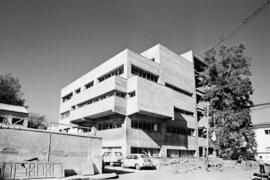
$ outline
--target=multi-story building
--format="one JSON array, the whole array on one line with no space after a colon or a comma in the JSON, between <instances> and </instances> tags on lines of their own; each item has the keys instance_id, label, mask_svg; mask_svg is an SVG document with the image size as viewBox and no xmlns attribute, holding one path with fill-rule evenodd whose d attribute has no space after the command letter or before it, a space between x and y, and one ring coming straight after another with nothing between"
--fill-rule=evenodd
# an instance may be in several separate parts
<instances>
[{"instance_id":1,"label":"multi-story building","mask_svg":"<svg viewBox=\"0 0 270 180\"><path fill-rule=\"evenodd\" d=\"M177 156L186 157L202 155L206 145L206 141L201 132L203 130L198 126L204 126L202 115L203 108L199 102L202 92L199 88L199 80L195 72L200 71L204 65L197 56L190 51L181 55L175 53L162 45L159 44L139 54L127 49L121 52L102 64L65 87L61 90L60 119L60 124L73 124L86 127L92 127L91 133L103 137L103 151L120 151L125 155L131 153L150 153L154 156L173 157ZM68 126L62 128L67 132L86 132L87 130Z\"/></svg>"},{"instance_id":2,"label":"multi-story building","mask_svg":"<svg viewBox=\"0 0 270 180\"><path fill-rule=\"evenodd\" d=\"M270 123L268 122L264 122L266 123L257 123L253 125L253 128L255 132L257 145L257 154L258 156L262 156L262 158L266 161L270 162Z\"/></svg>"}]
</instances>

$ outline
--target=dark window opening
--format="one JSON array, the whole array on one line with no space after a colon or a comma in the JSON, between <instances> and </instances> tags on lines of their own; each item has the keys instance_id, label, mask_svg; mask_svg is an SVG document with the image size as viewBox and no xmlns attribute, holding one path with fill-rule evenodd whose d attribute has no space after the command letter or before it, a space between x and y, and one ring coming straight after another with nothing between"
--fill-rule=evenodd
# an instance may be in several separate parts
<instances>
[{"instance_id":1,"label":"dark window opening","mask_svg":"<svg viewBox=\"0 0 270 180\"><path fill-rule=\"evenodd\" d=\"M0 123L4 123L4 117L0 116Z\"/></svg>"},{"instance_id":2,"label":"dark window opening","mask_svg":"<svg viewBox=\"0 0 270 180\"><path fill-rule=\"evenodd\" d=\"M61 115L61 119L63 119L69 117L70 113L70 111L66 111L66 112L61 113L60 117Z\"/></svg>"},{"instance_id":3,"label":"dark window opening","mask_svg":"<svg viewBox=\"0 0 270 180\"><path fill-rule=\"evenodd\" d=\"M79 94L81 92L81 88L79 88L75 90L76 94Z\"/></svg>"},{"instance_id":4,"label":"dark window opening","mask_svg":"<svg viewBox=\"0 0 270 180\"><path fill-rule=\"evenodd\" d=\"M193 134L195 130L193 129L187 128L187 129L180 127L171 126L167 126L166 128L166 132L169 133L184 135L189 136L193 136Z\"/></svg>"},{"instance_id":5,"label":"dark window opening","mask_svg":"<svg viewBox=\"0 0 270 180\"><path fill-rule=\"evenodd\" d=\"M14 118L12 118L12 124L19 125L23 125L24 123L24 119Z\"/></svg>"},{"instance_id":6,"label":"dark window opening","mask_svg":"<svg viewBox=\"0 0 270 180\"><path fill-rule=\"evenodd\" d=\"M65 101L70 100L73 95L73 93L71 93L63 97L62 98L62 102L67 102Z\"/></svg>"},{"instance_id":7,"label":"dark window opening","mask_svg":"<svg viewBox=\"0 0 270 180\"><path fill-rule=\"evenodd\" d=\"M102 100L108 98L112 96L117 96L122 98L126 98L126 93L116 90L111 91L109 92L94 98L88 100L78 104L77 107L80 108L86 105L88 105Z\"/></svg>"},{"instance_id":8,"label":"dark window opening","mask_svg":"<svg viewBox=\"0 0 270 180\"><path fill-rule=\"evenodd\" d=\"M124 70L124 66L123 65L119 67L112 71L111 71L108 73L98 78L99 82L101 82L113 76L117 76L123 74Z\"/></svg>"},{"instance_id":9,"label":"dark window opening","mask_svg":"<svg viewBox=\"0 0 270 180\"><path fill-rule=\"evenodd\" d=\"M186 95L192 97L193 93L191 93L187 91L182 89L170 84L166 83L165 82L165 86L174 90L178 92Z\"/></svg>"},{"instance_id":10,"label":"dark window opening","mask_svg":"<svg viewBox=\"0 0 270 180\"><path fill-rule=\"evenodd\" d=\"M194 113L186 110L175 108L174 109L175 114L176 113L180 113L186 115L193 116L194 114Z\"/></svg>"},{"instance_id":11,"label":"dark window opening","mask_svg":"<svg viewBox=\"0 0 270 180\"><path fill-rule=\"evenodd\" d=\"M158 81L158 77L160 77L152 73L146 71L141 68L137 67L133 65L131 67L131 73L135 75L137 75L143 78L150 80L154 82L157 82Z\"/></svg>"},{"instance_id":12,"label":"dark window opening","mask_svg":"<svg viewBox=\"0 0 270 180\"><path fill-rule=\"evenodd\" d=\"M128 94L130 98L135 96L136 95L135 91L133 91L129 93Z\"/></svg>"},{"instance_id":13,"label":"dark window opening","mask_svg":"<svg viewBox=\"0 0 270 180\"><path fill-rule=\"evenodd\" d=\"M87 89L93 86L94 85L94 81L92 81L90 82L85 85L85 89Z\"/></svg>"},{"instance_id":14,"label":"dark window opening","mask_svg":"<svg viewBox=\"0 0 270 180\"><path fill-rule=\"evenodd\" d=\"M155 132L160 132L161 126L160 128L160 123L146 121L144 120L132 120L131 122L131 126L132 128L136 128Z\"/></svg>"},{"instance_id":15,"label":"dark window opening","mask_svg":"<svg viewBox=\"0 0 270 180\"><path fill-rule=\"evenodd\" d=\"M131 153L134 154L145 154L149 155L149 154L153 157L159 157L159 155L160 149L156 148L152 148L140 147L131 147Z\"/></svg>"}]
</instances>

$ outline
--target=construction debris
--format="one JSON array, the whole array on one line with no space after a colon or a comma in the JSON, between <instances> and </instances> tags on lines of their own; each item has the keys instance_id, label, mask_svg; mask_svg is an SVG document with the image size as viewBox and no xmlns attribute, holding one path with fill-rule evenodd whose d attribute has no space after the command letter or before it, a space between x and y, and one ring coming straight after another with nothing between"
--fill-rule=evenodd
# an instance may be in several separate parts
<instances>
[{"instance_id":1,"label":"construction debris","mask_svg":"<svg viewBox=\"0 0 270 180\"><path fill-rule=\"evenodd\" d=\"M246 170L253 169L257 169L258 167L258 163L254 161L243 161L240 163L236 161L230 160L224 160L220 158L214 157L209 157L207 161L205 158L190 158L182 159L184 158L174 159L161 160L160 165L161 166L175 166L174 171L174 173L191 173L195 171L225 171L231 169L242 169Z\"/></svg>"}]
</instances>

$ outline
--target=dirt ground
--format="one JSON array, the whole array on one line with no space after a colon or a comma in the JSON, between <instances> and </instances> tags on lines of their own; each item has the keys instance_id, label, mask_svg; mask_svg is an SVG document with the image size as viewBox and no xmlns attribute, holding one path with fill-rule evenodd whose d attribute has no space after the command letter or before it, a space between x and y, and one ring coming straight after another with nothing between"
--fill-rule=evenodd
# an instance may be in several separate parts
<instances>
[{"instance_id":1,"label":"dirt ground","mask_svg":"<svg viewBox=\"0 0 270 180\"><path fill-rule=\"evenodd\" d=\"M128 168L114 167L107 166L106 168L108 172L114 172L118 174L120 180L179 180L183 179L192 180L251 180L253 176L253 173L257 171L257 169L253 168L251 169L233 168L225 170L219 171L212 171L208 172L204 170L198 170L194 171L186 172L185 173L177 171L179 169L179 165L170 165L166 166L160 166L158 169L154 170L150 169L136 170L132 168Z\"/></svg>"}]
</instances>

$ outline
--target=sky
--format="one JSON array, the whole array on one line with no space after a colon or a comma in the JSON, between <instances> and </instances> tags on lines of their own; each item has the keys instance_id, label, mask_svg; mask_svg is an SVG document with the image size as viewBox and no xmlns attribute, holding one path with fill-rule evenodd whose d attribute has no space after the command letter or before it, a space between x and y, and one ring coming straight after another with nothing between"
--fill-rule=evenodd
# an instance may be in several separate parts
<instances>
[{"instance_id":1,"label":"sky","mask_svg":"<svg viewBox=\"0 0 270 180\"><path fill-rule=\"evenodd\" d=\"M229 31L255 8L261 4L264 0L142 0L11 0L0 0L0 74L11 73L20 80L29 111L45 115L47 119L54 122L58 121L60 97L60 89L126 48L139 53L159 43L179 54L192 50L201 55L207 50L225 33ZM270 7L268 7L227 40L223 43L230 45L245 44L247 55L252 58L251 66L254 91L252 98L255 104L270 102L270 20ZM257 110L252 113L253 122L270 122L270 108Z\"/></svg>"}]
</instances>

